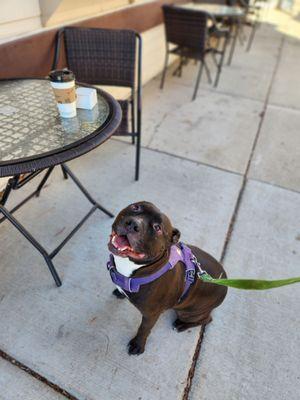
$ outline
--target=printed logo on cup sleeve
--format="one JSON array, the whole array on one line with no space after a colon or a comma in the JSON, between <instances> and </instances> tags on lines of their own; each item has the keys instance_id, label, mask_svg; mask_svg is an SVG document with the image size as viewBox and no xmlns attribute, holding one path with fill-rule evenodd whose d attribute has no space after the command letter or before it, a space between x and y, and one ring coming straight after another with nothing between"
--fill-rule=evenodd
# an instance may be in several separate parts
<instances>
[{"instance_id":1,"label":"printed logo on cup sleeve","mask_svg":"<svg viewBox=\"0 0 300 400\"><path fill-rule=\"evenodd\" d=\"M76 101L76 96L75 87L71 87L73 88L61 89L53 88L53 89L57 103L62 104L72 103Z\"/></svg>"}]
</instances>

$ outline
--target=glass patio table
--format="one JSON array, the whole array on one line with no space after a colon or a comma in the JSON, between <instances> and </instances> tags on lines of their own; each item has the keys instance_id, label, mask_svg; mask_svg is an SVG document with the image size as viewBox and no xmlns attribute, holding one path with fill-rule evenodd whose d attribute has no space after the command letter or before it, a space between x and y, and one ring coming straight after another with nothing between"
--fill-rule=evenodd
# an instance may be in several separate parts
<instances>
[{"instance_id":1,"label":"glass patio table","mask_svg":"<svg viewBox=\"0 0 300 400\"><path fill-rule=\"evenodd\" d=\"M206 12L213 20L230 21L230 33L233 38L232 44L230 49L230 53L228 59L228 65L230 65L232 60L233 55L241 24L241 20L245 17L246 14L244 9L240 7L234 6L229 6L220 4L202 3L194 3L192 2L179 5L176 5L176 7L198 11Z\"/></svg>"},{"instance_id":2,"label":"glass patio table","mask_svg":"<svg viewBox=\"0 0 300 400\"><path fill-rule=\"evenodd\" d=\"M86 153L100 145L110 138L120 124L122 113L118 102L111 96L105 92L97 89L98 104L91 110L77 109L77 117L66 119L59 116L54 96L49 81L45 79L11 79L9 80L0 80L0 178L10 176L6 187L0 194L0 214L3 214L0 223L6 220L10 221L41 254L45 260L57 286L61 286L61 280L53 264L52 260L89 217L98 209L112 217L113 215L94 199L65 163ZM50 253L29 233L13 215L18 209L34 196L38 197L56 165L60 166L65 179L70 178L90 202L93 206L62 242ZM10 211L6 208L6 204L13 190L20 189L43 171L45 172L36 189L20 203Z\"/></svg>"},{"instance_id":3,"label":"glass patio table","mask_svg":"<svg viewBox=\"0 0 300 400\"><path fill-rule=\"evenodd\" d=\"M220 4L204 3L185 3L187 4L177 5L177 7L194 10L204 11L218 19L221 18L235 18L233 17L239 18L243 17L245 14L244 10L242 8L235 6L229 6Z\"/></svg>"}]
</instances>

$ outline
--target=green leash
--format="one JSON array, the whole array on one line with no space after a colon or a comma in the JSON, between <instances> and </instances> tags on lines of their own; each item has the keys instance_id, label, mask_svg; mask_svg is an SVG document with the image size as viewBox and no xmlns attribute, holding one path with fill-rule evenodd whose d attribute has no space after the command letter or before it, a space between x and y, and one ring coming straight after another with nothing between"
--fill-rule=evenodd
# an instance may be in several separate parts
<instances>
[{"instance_id":1,"label":"green leash","mask_svg":"<svg viewBox=\"0 0 300 400\"><path fill-rule=\"evenodd\" d=\"M287 285L290 285L296 283L300 283L300 277L292 278L277 280L269 280L247 279L216 279L210 276L208 273L204 272L205 273L198 273L198 277L204 282L211 283L224 286L231 287L238 289L251 290L266 290L276 288Z\"/></svg>"},{"instance_id":2,"label":"green leash","mask_svg":"<svg viewBox=\"0 0 300 400\"><path fill-rule=\"evenodd\" d=\"M197 266L198 270L197 274L198 278L207 283L211 283L224 286L231 287L238 289L249 290L266 290L281 287L286 285L290 285L296 283L300 283L300 277L291 278L278 280L269 280L247 279L228 279L214 278L210 275L204 270L202 269L201 265L198 261L194 255L191 261Z\"/></svg>"}]
</instances>

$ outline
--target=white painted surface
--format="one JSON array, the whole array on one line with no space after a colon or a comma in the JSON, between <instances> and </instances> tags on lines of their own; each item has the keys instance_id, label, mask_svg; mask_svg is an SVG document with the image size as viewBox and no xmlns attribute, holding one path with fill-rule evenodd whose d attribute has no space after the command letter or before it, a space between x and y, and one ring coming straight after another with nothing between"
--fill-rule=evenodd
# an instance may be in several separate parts
<instances>
[{"instance_id":1,"label":"white painted surface","mask_svg":"<svg viewBox=\"0 0 300 400\"><path fill-rule=\"evenodd\" d=\"M0 5L0 43L43 31L48 28L59 27L64 25L78 22L87 19L98 17L105 14L110 13L123 8L134 7L139 4L152 2L149 0L140 0L132 3L128 0L36 0L1 0Z\"/></svg>"},{"instance_id":2,"label":"white painted surface","mask_svg":"<svg viewBox=\"0 0 300 400\"><path fill-rule=\"evenodd\" d=\"M69 21L73 19L94 17L97 14L109 11L114 11L114 10L128 5L128 0L59 0L53 1L45 0L41 0L42 21L44 26L52 26L63 23Z\"/></svg>"},{"instance_id":3,"label":"white painted surface","mask_svg":"<svg viewBox=\"0 0 300 400\"><path fill-rule=\"evenodd\" d=\"M26 32L33 31L41 27L39 0L0 0L0 38L2 38L24 33Z\"/></svg>"}]
</instances>

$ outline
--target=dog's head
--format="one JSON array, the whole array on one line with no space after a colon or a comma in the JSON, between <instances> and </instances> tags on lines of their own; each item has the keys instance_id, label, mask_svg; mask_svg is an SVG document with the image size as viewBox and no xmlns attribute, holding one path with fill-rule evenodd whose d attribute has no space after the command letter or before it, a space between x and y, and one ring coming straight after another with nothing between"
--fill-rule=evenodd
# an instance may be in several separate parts
<instances>
[{"instance_id":1,"label":"dog's head","mask_svg":"<svg viewBox=\"0 0 300 400\"><path fill-rule=\"evenodd\" d=\"M126 257L138 264L148 264L157 260L163 256L167 252L171 245L178 242L181 233L175 228L173 228L169 218L150 202L142 201L130 205L119 213L112 226L112 231L108 245L110 251L114 254L122 257Z\"/></svg>"}]
</instances>

